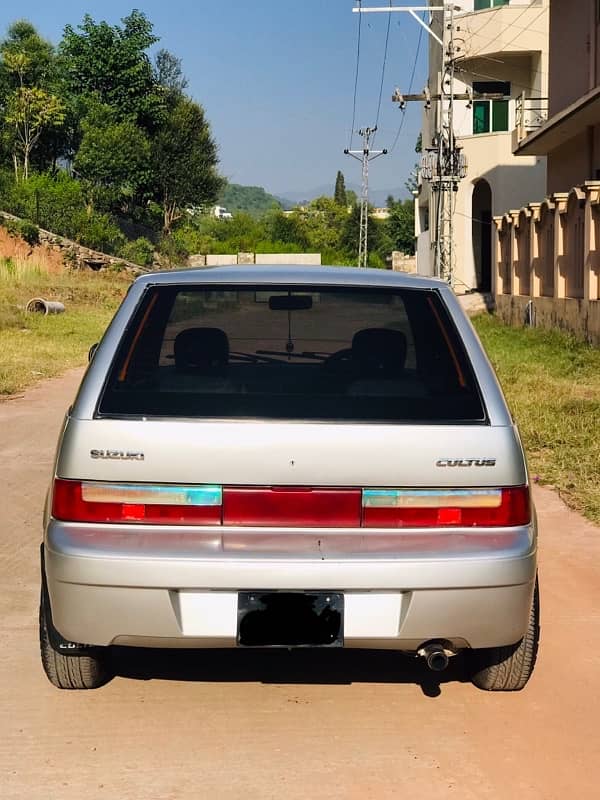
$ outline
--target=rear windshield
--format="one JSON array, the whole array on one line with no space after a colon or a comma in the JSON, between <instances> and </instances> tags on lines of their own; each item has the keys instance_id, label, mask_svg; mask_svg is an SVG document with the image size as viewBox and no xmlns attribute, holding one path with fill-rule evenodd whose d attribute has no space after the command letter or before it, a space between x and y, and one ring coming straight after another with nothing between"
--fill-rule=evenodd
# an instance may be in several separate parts
<instances>
[{"instance_id":1,"label":"rear windshield","mask_svg":"<svg viewBox=\"0 0 600 800\"><path fill-rule=\"evenodd\" d=\"M212 287L166 286L148 288L128 328L111 369L98 409L99 415L177 417L258 418L294 420L471 422L484 420L485 416L477 386L462 344L440 298L436 291L301 287Z\"/></svg>"}]
</instances>

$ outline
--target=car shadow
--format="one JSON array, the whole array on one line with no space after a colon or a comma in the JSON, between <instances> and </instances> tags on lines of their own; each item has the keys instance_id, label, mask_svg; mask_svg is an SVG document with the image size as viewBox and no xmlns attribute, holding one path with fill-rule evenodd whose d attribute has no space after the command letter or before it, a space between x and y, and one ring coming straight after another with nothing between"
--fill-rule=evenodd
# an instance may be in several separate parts
<instances>
[{"instance_id":1,"label":"car shadow","mask_svg":"<svg viewBox=\"0 0 600 800\"><path fill-rule=\"evenodd\" d=\"M434 698L441 695L442 685L449 682L465 682L469 680L464 657L460 654L450 660L448 668L442 672L431 672L422 659L390 651L334 649L221 649L191 650L112 647L111 652L111 665L115 675L137 680L198 681L207 682L260 682L266 684L300 684L349 685L355 683L390 683L418 685L425 696Z\"/></svg>"}]
</instances>

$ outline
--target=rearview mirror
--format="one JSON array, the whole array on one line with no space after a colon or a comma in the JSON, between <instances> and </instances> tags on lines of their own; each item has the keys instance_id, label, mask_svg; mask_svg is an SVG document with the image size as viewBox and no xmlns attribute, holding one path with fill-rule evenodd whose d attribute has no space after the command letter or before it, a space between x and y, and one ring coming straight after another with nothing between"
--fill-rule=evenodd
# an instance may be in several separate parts
<instances>
[{"instance_id":1,"label":"rearview mirror","mask_svg":"<svg viewBox=\"0 0 600 800\"><path fill-rule=\"evenodd\" d=\"M307 295L289 295L285 296L276 295L269 297L269 306L270 310L279 311L308 310L312 308L312 297Z\"/></svg>"}]
</instances>

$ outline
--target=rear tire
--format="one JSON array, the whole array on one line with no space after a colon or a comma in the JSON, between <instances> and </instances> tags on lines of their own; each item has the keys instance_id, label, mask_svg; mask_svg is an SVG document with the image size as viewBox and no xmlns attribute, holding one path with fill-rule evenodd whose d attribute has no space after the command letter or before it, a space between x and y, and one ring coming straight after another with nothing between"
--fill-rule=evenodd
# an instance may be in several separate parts
<instances>
[{"instance_id":1,"label":"rear tire","mask_svg":"<svg viewBox=\"0 0 600 800\"><path fill-rule=\"evenodd\" d=\"M539 587L536 579L527 631L521 641L513 645L472 651L470 655L472 660L472 670L471 679L474 685L481 689L489 691L518 691L524 688L533 672L537 656L539 641Z\"/></svg>"},{"instance_id":2,"label":"rear tire","mask_svg":"<svg viewBox=\"0 0 600 800\"><path fill-rule=\"evenodd\" d=\"M59 689L93 689L101 686L112 677L107 667L105 657L96 650L89 654L83 655L65 655L57 651L52 645L49 633L52 623L48 599L43 586L41 594L39 617L39 625L41 660L46 675L51 683ZM52 638L57 639L58 634Z\"/></svg>"}]
</instances>

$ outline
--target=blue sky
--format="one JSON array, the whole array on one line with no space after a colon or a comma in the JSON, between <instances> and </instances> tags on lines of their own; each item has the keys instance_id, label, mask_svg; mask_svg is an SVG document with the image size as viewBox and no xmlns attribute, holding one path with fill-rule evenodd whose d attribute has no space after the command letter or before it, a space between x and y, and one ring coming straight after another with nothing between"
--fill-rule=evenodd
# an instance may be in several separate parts
<instances>
[{"instance_id":1,"label":"blue sky","mask_svg":"<svg viewBox=\"0 0 600 800\"><path fill-rule=\"evenodd\" d=\"M189 83L188 91L204 106L219 146L222 172L233 182L263 186L273 193L308 190L333 181L338 168L344 172L347 183L360 183L360 164L342 153L348 145L351 126L356 54L357 15L352 13L353 0L219 0L188 2L181 0L140 0L129 3L106 0L101 3L62 0L57 4L32 0L17 5L2 3L0 7L0 33L16 18L28 18L46 38L58 43L65 24L77 25L85 13L115 24L135 6L147 14L161 40L160 44L181 58ZM390 99L395 84L407 92L417 47L419 26L407 13L394 13L391 23L386 71L376 147L391 147L402 116ZM362 17L361 54L355 128L375 124L388 14L369 14ZM415 161L414 144L420 128L420 104L410 104L402 132L393 154L377 159L371 166L371 182L375 190L402 187ZM423 37L413 91L423 88L426 72L427 36ZM386 5L381 0L365 0L364 5Z\"/></svg>"}]
</instances>

